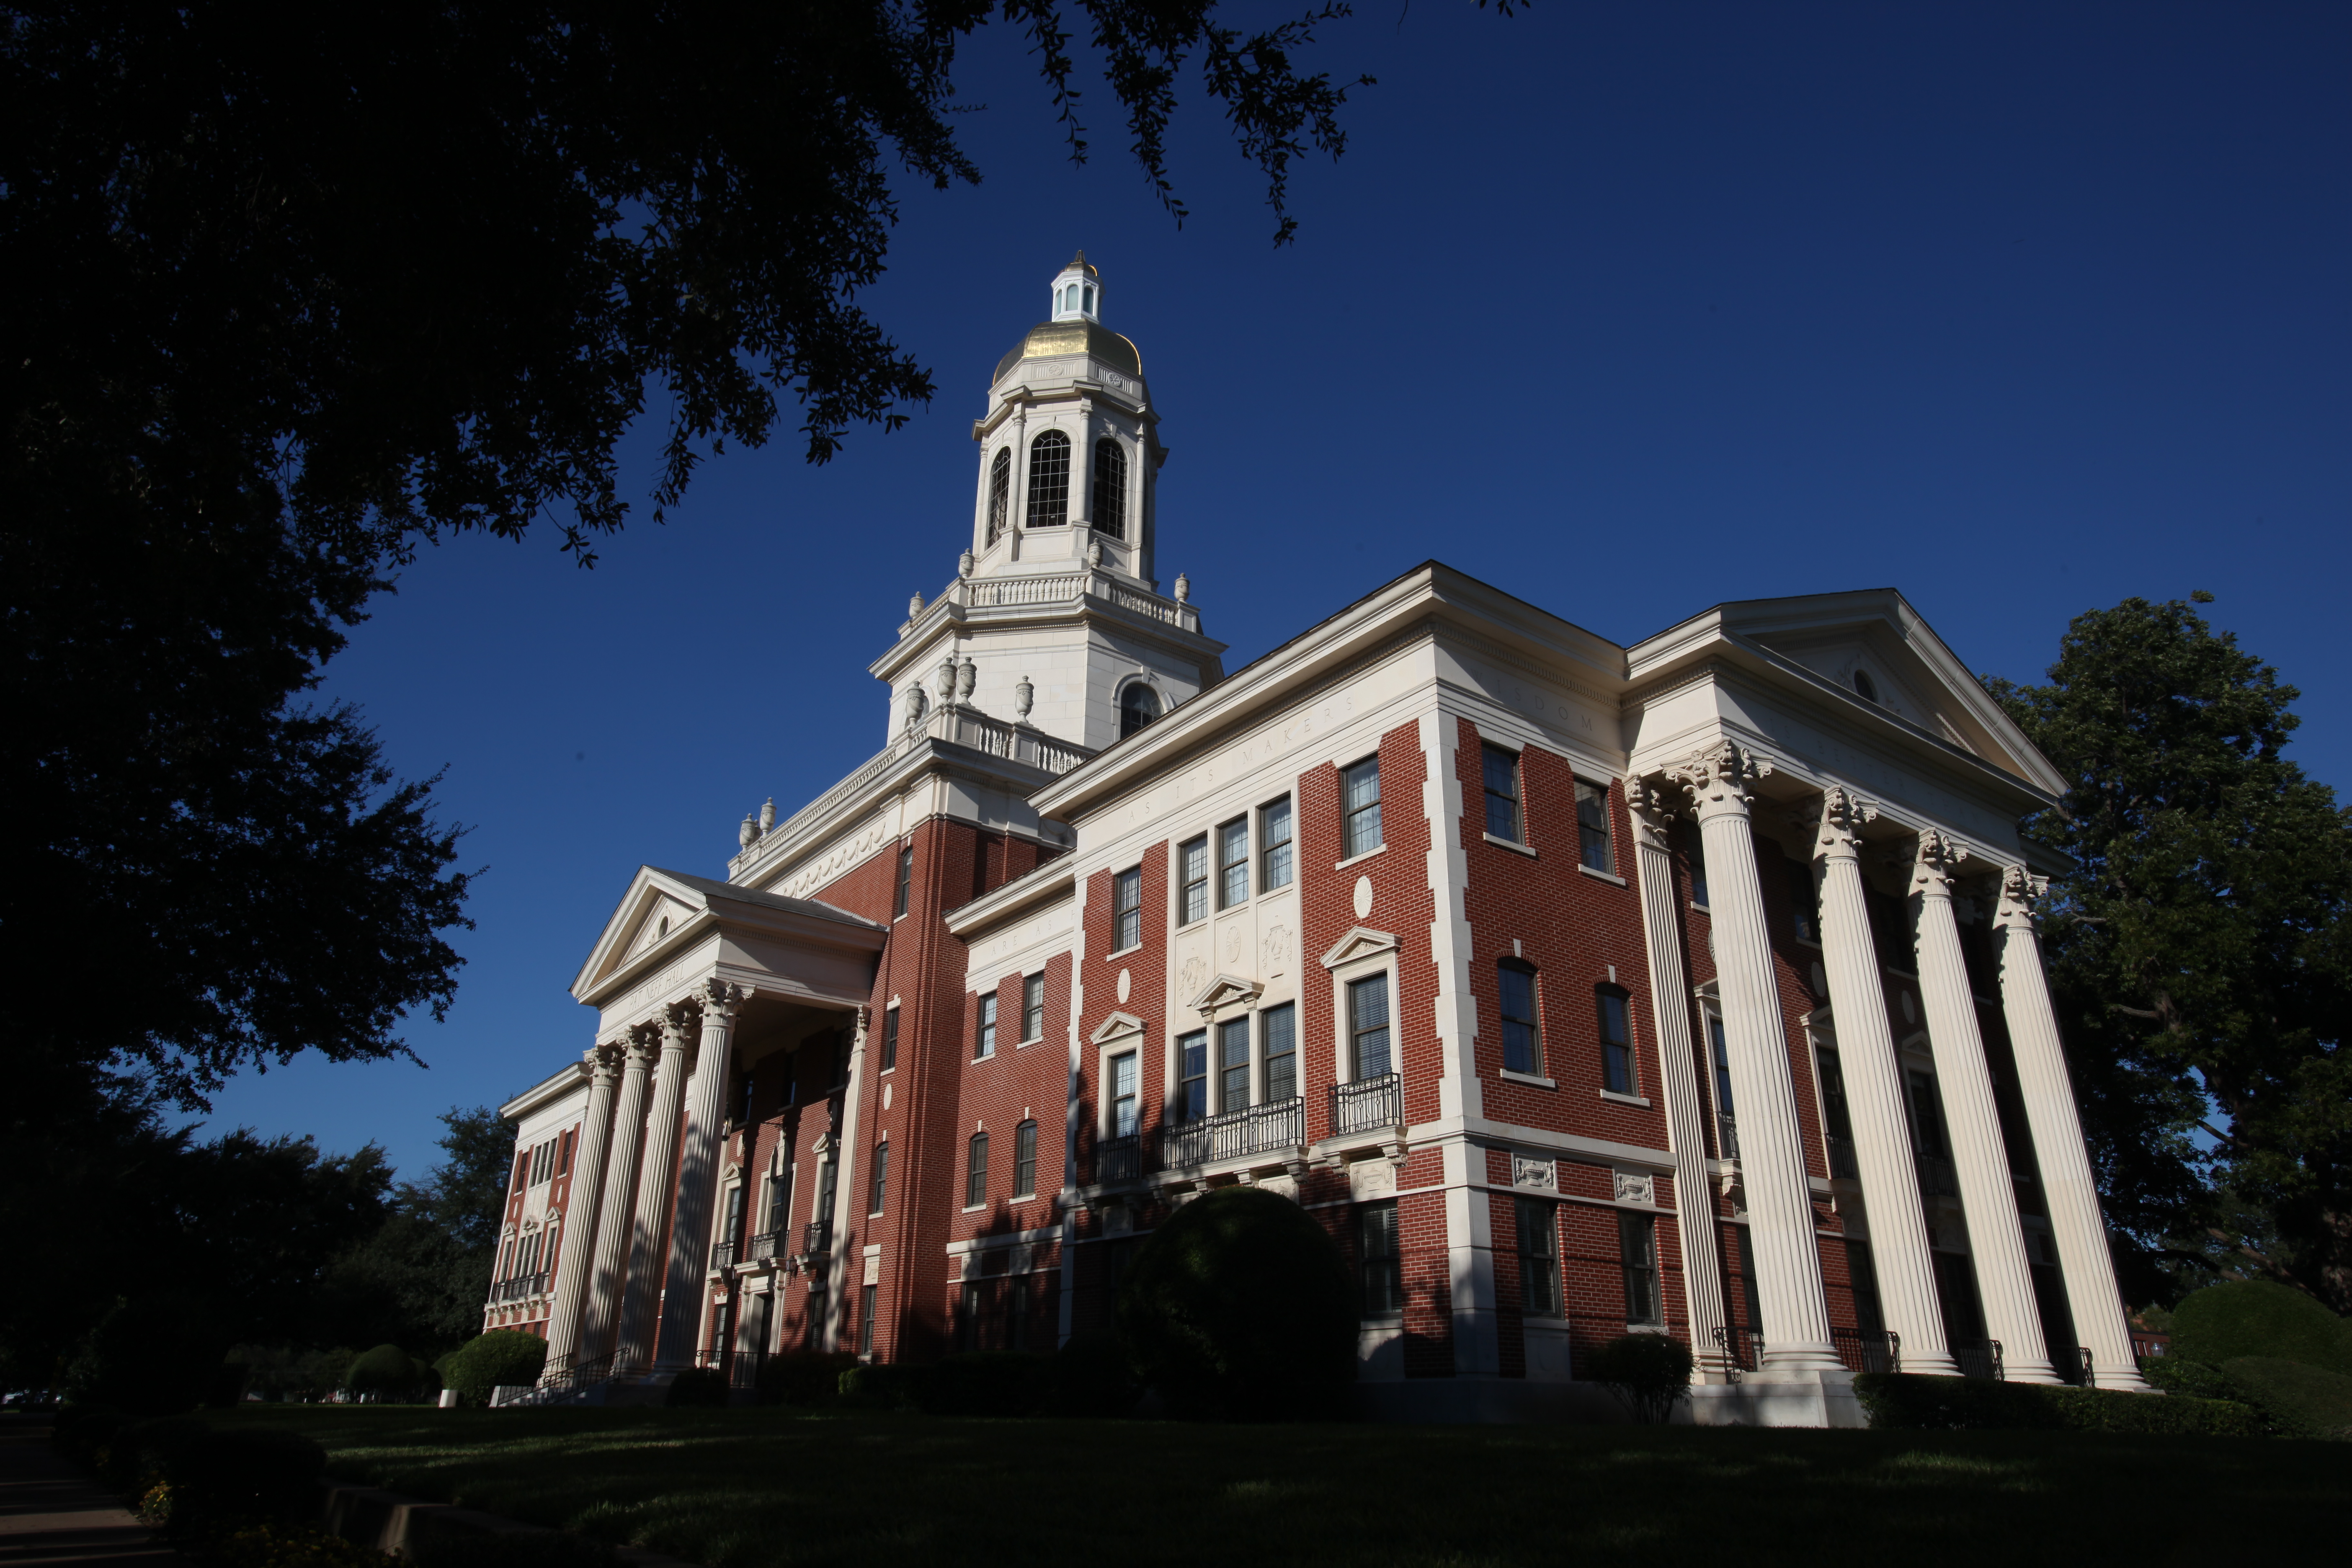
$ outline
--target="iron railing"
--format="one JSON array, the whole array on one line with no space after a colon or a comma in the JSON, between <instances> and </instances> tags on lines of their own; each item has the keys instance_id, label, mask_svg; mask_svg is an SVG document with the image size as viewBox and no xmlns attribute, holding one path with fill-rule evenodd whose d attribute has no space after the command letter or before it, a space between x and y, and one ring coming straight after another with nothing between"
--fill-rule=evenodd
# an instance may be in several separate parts
<instances>
[{"instance_id":1,"label":"iron railing","mask_svg":"<svg viewBox=\"0 0 2352 1568\"><path fill-rule=\"evenodd\" d=\"M2052 1356L2055 1373L2062 1381L2078 1387L2090 1388L2095 1386L2095 1371L2093 1354L2088 1347L2061 1347L2053 1348Z\"/></svg>"},{"instance_id":2,"label":"iron railing","mask_svg":"<svg viewBox=\"0 0 2352 1568\"><path fill-rule=\"evenodd\" d=\"M739 1248L737 1241L729 1239L717 1242L712 1245L710 1256L710 1268L715 1269L724 1269L737 1261Z\"/></svg>"},{"instance_id":3,"label":"iron railing","mask_svg":"<svg viewBox=\"0 0 2352 1568\"><path fill-rule=\"evenodd\" d=\"M1300 1146L1305 1142L1304 1098L1295 1097L1285 1100L1230 1111L1164 1130L1162 1136L1162 1159L1166 1169L1185 1169L1220 1160L1245 1156L1274 1149Z\"/></svg>"},{"instance_id":4,"label":"iron railing","mask_svg":"<svg viewBox=\"0 0 2352 1568\"><path fill-rule=\"evenodd\" d=\"M1339 1136L1403 1125L1401 1074L1393 1072L1332 1087L1332 1131Z\"/></svg>"},{"instance_id":5,"label":"iron railing","mask_svg":"<svg viewBox=\"0 0 2352 1568\"><path fill-rule=\"evenodd\" d=\"M1990 1339L1955 1340L1949 1348L1962 1376L1998 1381L2005 1380L2001 1342Z\"/></svg>"},{"instance_id":6,"label":"iron railing","mask_svg":"<svg viewBox=\"0 0 2352 1568\"><path fill-rule=\"evenodd\" d=\"M781 1250L788 1250L789 1231L782 1229L776 1229L756 1235L750 1238L746 1253L747 1261L757 1263L772 1260Z\"/></svg>"},{"instance_id":7,"label":"iron railing","mask_svg":"<svg viewBox=\"0 0 2352 1568\"><path fill-rule=\"evenodd\" d=\"M1136 1179L1141 1175L1141 1140L1139 1134L1132 1134L1101 1140L1097 1148L1096 1176L1097 1182L1104 1183Z\"/></svg>"},{"instance_id":8,"label":"iron railing","mask_svg":"<svg viewBox=\"0 0 2352 1568\"><path fill-rule=\"evenodd\" d=\"M491 1301L503 1301L516 1300L540 1293L545 1289L549 1276L547 1270L535 1273L519 1275L493 1283L490 1293Z\"/></svg>"},{"instance_id":9,"label":"iron railing","mask_svg":"<svg viewBox=\"0 0 2352 1568\"><path fill-rule=\"evenodd\" d=\"M1737 1161L1740 1156L1736 1119L1728 1115L1719 1115L1717 1119L1718 1140L1718 1158L1725 1161Z\"/></svg>"},{"instance_id":10,"label":"iron railing","mask_svg":"<svg viewBox=\"0 0 2352 1568\"><path fill-rule=\"evenodd\" d=\"M1756 1370L1765 1343L1753 1331L1743 1328L1725 1326L1714 1328L1712 1336L1729 1382L1738 1382L1741 1372Z\"/></svg>"},{"instance_id":11,"label":"iron railing","mask_svg":"<svg viewBox=\"0 0 2352 1568\"><path fill-rule=\"evenodd\" d=\"M1918 1153L1915 1157L1922 1196L1957 1196L1959 1191L1954 1166L1948 1159L1937 1155Z\"/></svg>"},{"instance_id":12,"label":"iron railing","mask_svg":"<svg viewBox=\"0 0 2352 1568\"><path fill-rule=\"evenodd\" d=\"M832 1223L829 1218L810 1221L804 1226L803 1252L812 1256L826 1254L830 1250L832 1237Z\"/></svg>"},{"instance_id":13,"label":"iron railing","mask_svg":"<svg viewBox=\"0 0 2352 1568\"><path fill-rule=\"evenodd\" d=\"M1854 1144L1851 1140L1830 1134L1826 1140L1830 1176L1833 1178L1859 1179L1859 1171Z\"/></svg>"},{"instance_id":14,"label":"iron railing","mask_svg":"<svg viewBox=\"0 0 2352 1568\"><path fill-rule=\"evenodd\" d=\"M1893 1331L1861 1331L1832 1329L1832 1342L1839 1358L1848 1370L1856 1373L1900 1372L1900 1336Z\"/></svg>"}]
</instances>

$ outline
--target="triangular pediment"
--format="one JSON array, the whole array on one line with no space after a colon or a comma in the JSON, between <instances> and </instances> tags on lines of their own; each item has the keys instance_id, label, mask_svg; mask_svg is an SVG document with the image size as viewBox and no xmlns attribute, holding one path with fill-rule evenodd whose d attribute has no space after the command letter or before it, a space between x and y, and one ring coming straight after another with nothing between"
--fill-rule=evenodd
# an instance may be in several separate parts
<instances>
[{"instance_id":1,"label":"triangular pediment","mask_svg":"<svg viewBox=\"0 0 2352 1568\"><path fill-rule=\"evenodd\" d=\"M1360 926L1352 929L1322 957L1321 962L1324 968L1332 969L1398 950L1399 940L1394 934Z\"/></svg>"},{"instance_id":2,"label":"triangular pediment","mask_svg":"<svg viewBox=\"0 0 2352 1568\"><path fill-rule=\"evenodd\" d=\"M1134 1015L1121 1011L1113 1011L1090 1035L1090 1043L1100 1045L1128 1035L1142 1033L1147 1028L1143 1019Z\"/></svg>"},{"instance_id":3,"label":"triangular pediment","mask_svg":"<svg viewBox=\"0 0 2352 1568\"><path fill-rule=\"evenodd\" d=\"M814 900L796 899L648 866L640 866L572 984L572 994L583 1001L623 972L663 963L656 954L696 941L694 933L714 928L722 920L790 931L820 942L877 951L887 930L879 923Z\"/></svg>"},{"instance_id":4,"label":"triangular pediment","mask_svg":"<svg viewBox=\"0 0 2352 1568\"><path fill-rule=\"evenodd\" d=\"M633 959L656 946L681 929L700 911L699 908L670 894L656 889L656 894L638 913L635 930L627 944L626 956Z\"/></svg>"},{"instance_id":5,"label":"triangular pediment","mask_svg":"<svg viewBox=\"0 0 2352 1568\"><path fill-rule=\"evenodd\" d=\"M1227 1005L1245 1005L1255 999L1264 990L1264 983L1221 973L1191 1000L1188 1005L1206 1016Z\"/></svg>"}]
</instances>

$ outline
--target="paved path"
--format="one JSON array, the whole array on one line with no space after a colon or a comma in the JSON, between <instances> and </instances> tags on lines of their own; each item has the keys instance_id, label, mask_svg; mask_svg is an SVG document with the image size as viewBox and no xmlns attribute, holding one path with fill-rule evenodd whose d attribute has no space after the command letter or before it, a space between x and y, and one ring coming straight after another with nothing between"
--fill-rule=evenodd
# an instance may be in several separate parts
<instances>
[{"instance_id":1,"label":"paved path","mask_svg":"<svg viewBox=\"0 0 2352 1568\"><path fill-rule=\"evenodd\" d=\"M47 1424L0 1416L0 1563L11 1568L42 1565L83 1568L187 1568L184 1560L155 1540L119 1501L49 1447Z\"/></svg>"}]
</instances>

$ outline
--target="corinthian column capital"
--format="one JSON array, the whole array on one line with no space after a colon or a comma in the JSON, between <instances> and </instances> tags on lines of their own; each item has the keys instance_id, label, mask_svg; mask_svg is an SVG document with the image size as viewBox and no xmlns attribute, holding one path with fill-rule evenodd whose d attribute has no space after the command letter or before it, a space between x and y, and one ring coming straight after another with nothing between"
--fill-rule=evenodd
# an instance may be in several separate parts
<instances>
[{"instance_id":1,"label":"corinthian column capital","mask_svg":"<svg viewBox=\"0 0 2352 1568\"><path fill-rule=\"evenodd\" d=\"M2045 897L2049 884L2048 879L2032 875L2022 866L2009 866L2001 870L1995 918L1997 924L2032 931L2036 925L2036 909Z\"/></svg>"},{"instance_id":2,"label":"corinthian column capital","mask_svg":"<svg viewBox=\"0 0 2352 1568\"><path fill-rule=\"evenodd\" d=\"M1927 828L1919 834L1912 870L1912 889L1927 897L1949 898L1958 867L1969 858L1969 850L1938 831Z\"/></svg>"},{"instance_id":3,"label":"corinthian column capital","mask_svg":"<svg viewBox=\"0 0 2352 1568\"><path fill-rule=\"evenodd\" d=\"M625 1047L621 1040L601 1042L584 1055L593 1087L610 1088L617 1082L622 1069Z\"/></svg>"},{"instance_id":4,"label":"corinthian column capital","mask_svg":"<svg viewBox=\"0 0 2352 1568\"><path fill-rule=\"evenodd\" d=\"M1774 772L1774 763L1731 742L1720 742L1702 748L1663 772L1666 779L1688 792L1700 819L1726 814L1748 815L1756 784Z\"/></svg>"},{"instance_id":5,"label":"corinthian column capital","mask_svg":"<svg viewBox=\"0 0 2352 1568\"><path fill-rule=\"evenodd\" d=\"M698 1009L692 1000L672 1003L663 1010L658 1021L664 1050L686 1051L691 1044L698 1020Z\"/></svg>"},{"instance_id":6,"label":"corinthian column capital","mask_svg":"<svg viewBox=\"0 0 2352 1568\"><path fill-rule=\"evenodd\" d=\"M705 982L697 999L700 1005L701 1020L705 1027L729 1027L751 993L730 982L723 982L714 977Z\"/></svg>"},{"instance_id":7,"label":"corinthian column capital","mask_svg":"<svg viewBox=\"0 0 2352 1568\"><path fill-rule=\"evenodd\" d=\"M1674 793L1654 779L1628 779L1624 787L1627 804L1638 847L1664 850L1669 848L1668 828L1675 813Z\"/></svg>"},{"instance_id":8,"label":"corinthian column capital","mask_svg":"<svg viewBox=\"0 0 2352 1568\"><path fill-rule=\"evenodd\" d=\"M1866 825L1877 819L1879 813L1875 803L1864 799L1840 786L1832 786L1824 791L1815 852L1824 856L1859 858L1861 850L1860 832Z\"/></svg>"},{"instance_id":9,"label":"corinthian column capital","mask_svg":"<svg viewBox=\"0 0 2352 1568\"><path fill-rule=\"evenodd\" d=\"M629 1063L640 1068L649 1068L658 1053L664 1031L662 1025L656 1020L646 1020L631 1026L625 1036L625 1052Z\"/></svg>"}]
</instances>

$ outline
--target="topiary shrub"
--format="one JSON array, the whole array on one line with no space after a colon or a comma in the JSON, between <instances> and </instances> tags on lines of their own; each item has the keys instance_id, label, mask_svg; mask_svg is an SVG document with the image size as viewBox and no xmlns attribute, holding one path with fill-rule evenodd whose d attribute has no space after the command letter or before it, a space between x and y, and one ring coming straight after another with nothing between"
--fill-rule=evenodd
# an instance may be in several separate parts
<instances>
[{"instance_id":1,"label":"topiary shrub","mask_svg":"<svg viewBox=\"0 0 2352 1568\"><path fill-rule=\"evenodd\" d=\"M1077 1417L1117 1417L1132 1413L1144 1390L1136 1376L1127 1349L1115 1333L1099 1329L1076 1333L1053 1357L1047 1410L1056 1415Z\"/></svg>"},{"instance_id":2,"label":"topiary shrub","mask_svg":"<svg viewBox=\"0 0 2352 1568\"><path fill-rule=\"evenodd\" d=\"M715 1368L689 1368L678 1373L667 1389L664 1404L670 1407L721 1408L730 1404L730 1391L726 1374Z\"/></svg>"},{"instance_id":3,"label":"topiary shrub","mask_svg":"<svg viewBox=\"0 0 2352 1568\"><path fill-rule=\"evenodd\" d=\"M376 1346L354 1358L342 1375L343 1385L359 1394L384 1401L408 1401L438 1390L439 1379L432 1367L392 1343Z\"/></svg>"},{"instance_id":4,"label":"topiary shrub","mask_svg":"<svg viewBox=\"0 0 2352 1568\"><path fill-rule=\"evenodd\" d=\"M757 1402L770 1405L784 1404L803 1406L827 1406L838 1400L842 1373L859 1363L853 1353L799 1351L769 1356L754 1379Z\"/></svg>"},{"instance_id":5,"label":"topiary shrub","mask_svg":"<svg viewBox=\"0 0 2352 1568\"><path fill-rule=\"evenodd\" d=\"M2234 1357L2221 1369L2231 1384L2283 1426L2291 1424L2303 1435L2336 1440L2352 1440L2352 1377L2298 1362L2265 1357Z\"/></svg>"},{"instance_id":6,"label":"topiary shrub","mask_svg":"<svg viewBox=\"0 0 2352 1568\"><path fill-rule=\"evenodd\" d=\"M546 1342L520 1330L495 1330L475 1338L445 1359L443 1373L446 1386L455 1388L468 1404L486 1405L496 1386L534 1384L543 1370L547 1351Z\"/></svg>"},{"instance_id":7,"label":"topiary shrub","mask_svg":"<svg viewBox=\"0 0 2352 1568\"><path fill-rule=\"evenodd\" d=\"M2168 1394L2195 1398L2231 1399L2239 1396L2234 1384L2217 1367L2173 1355L2143 1359L2140 1364L2142 1379L2151 1386Z\"/></svg>"},{"instance_id":8,"label":"topiary shrub","mask_svg":"<svg viewBox=\"0 0 2352 1568\"><path fill-rule=\"evenodd\" d=\"M1127 1270L1117 1302L1117 1323L1137 1372L1178 1416L1252 1419L1327 1417L1339 1414L1355 1377L1358 1314L1353 1279L1339 1249L1324 1228L1293 1201L1258 1186L1219 1188L1185 1205L1152 1233Z\"/></svg>"},{"instance_id":9,"label":"topiary shrub","mask_svg":"<svg viewBox=\"0 0 2352 1568\"><path fill-rule=\"evenodd\" d=\"M1024 1416L1039 1414L1049 1397L1051 1361L1044 1355L1010 1352L983 1352L954 1354L920 1369L912 1383L916 1407L929 1415Z\"/></svg>"},{"instance_id":10,"label":"topiary shrub","mask_svg":"<svg viewBox=\"0 0 2352 1568\"><path fill-rule=\"evenodd\" d=\"M918 1368L903 1364L853 1364L838 1373L836 1383L838 1403L849 1408L866 1410L893 1410L905 1408L913 1404L913 1392Z\"/></svg>"},{"instance_id":11,"label":"topiary shrub","mask_svg":"<svg viewBox=\"0 0 2352 1568\"><path fill-rule=\"evenodd\" d=\"M2243 1404L2231 1401L2007 1383L1994 1380L1901 1373L1866 1373L1854 1378L1855 1393L1874 1429L2054 1429L2240 1436L2266 1436L2262 1414Z\"/></svg>"},{"instance_id":12,"label":"topiary shrub","mask_svg":"<svg viewBox=\"0 0 2352 1568\"><path fill-rule=\"evenodd\" d=\"M1669 1420L1675 1405L1686 1398L1695 1363L1687 1345L1664 1334L1626 1333L1606 1342L1587 1358L1585 1370L1591 1378L1601 1383L1637 1422L1658 1425Z\"/></svg>"},{"instance_id":13,"label":"topiary shrub","mask_svg":"<svg viewBox=\"0 0 2352 1568\"><path fill-rule=\"evenodd\" d=\"M2170 1354L2218 1367L2239 1357L2264 1357L2301 1363L2344 1374L2352 1374L2352 1330L2326 1307L2304 1293L2267 1281L2231 1281L2204 1288L2185 1298L2172 1311Z\"/></svg>"}]
</instances>

